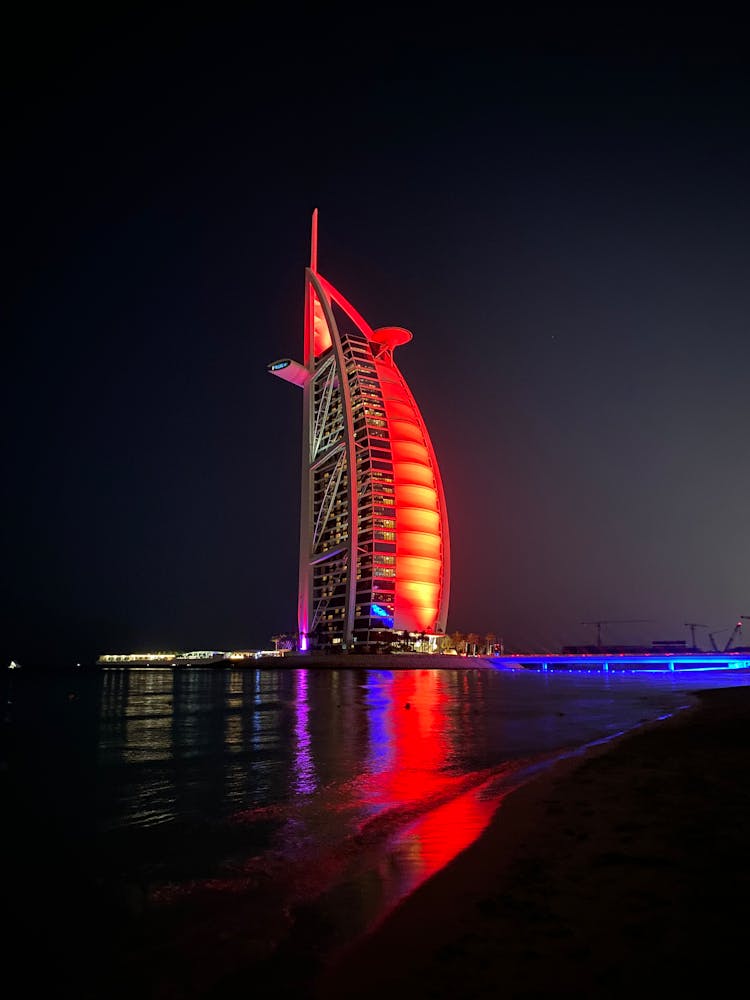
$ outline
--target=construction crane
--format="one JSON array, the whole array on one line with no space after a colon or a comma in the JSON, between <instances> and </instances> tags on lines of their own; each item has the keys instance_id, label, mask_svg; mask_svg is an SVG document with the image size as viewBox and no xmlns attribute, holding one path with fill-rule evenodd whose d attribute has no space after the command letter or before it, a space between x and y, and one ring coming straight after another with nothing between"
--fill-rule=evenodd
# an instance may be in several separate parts
<instances>
[{"instance_id":1,"label":"construction crane","mask_svg":"<svg viewBox=\"0 0 750 1000\"><path fill-rule=\"evenodd\" d=\"M750 615L740 615L740 623L742 620L749 621L750 621ZM743 647L744 650L748 647Z\"/></svg>"},{"instance_id":2,"label":"construction crane","mask_svg":"<svg viewBox=\"0 0 750 1000\"><path fill-rule=\"evenodd\" d=\"M723 649L719 650L715 641L714 636L730 631L729 627L709 633L709 638L714 652L727 652L736 635L741 632L743 619L746 620L750 619L750 616L741 615L731 631L731 633Z\"/></svg>"},{"instance_id":3,"label":"construction crane","mask_svg":"<svg viewBox=\"0 0 750 1000\"><path fill-rule=\"evenodd\" d=\"M721 652L717 645L714 637L729 631L729 628L725 628L723 629L714 631L709 633L708 636L713 652Z\"/></svg>"},{"instance_id":4,"label":"construction crane","mask_svg":"<svg viewBox=\"0 0 750 1000\"><path fill-rule=\"evenodd\" d=\"M698 623L690 622L688 623L684 623L685 627L690 628L691 632L691 647L693 651L697 651L695 636L695 628L708 628L708 625Z\"/></svg>"},{"instance_id":5,"label":"construction crane","mask_svg":"<svg viewBox=\"0 0 750 1000\"><path fill-rule=\"evenodd\" d=\"M640 620L599 620L595 621L581 622L581 625L592 626L596 626L597 630L597 647L601 649L602 645L602 625L619 624L645 623L653 620Z\"/></svg>"}]
</instances>

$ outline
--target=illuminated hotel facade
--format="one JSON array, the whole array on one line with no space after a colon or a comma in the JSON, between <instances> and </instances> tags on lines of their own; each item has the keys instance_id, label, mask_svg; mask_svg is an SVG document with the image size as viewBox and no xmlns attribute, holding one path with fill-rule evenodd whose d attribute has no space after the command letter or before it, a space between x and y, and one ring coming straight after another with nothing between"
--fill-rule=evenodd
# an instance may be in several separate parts
<instances>
[{"instance_id":1,"label":"illuminated hotel facade","mask_svg":"<svg viewBox=\"0 0 750 1000\"><path fill-rule=\"evenodd\" d=\"M411 333L397 326L373 330L351 304L317 271L317 209L313 216L310 266L305 271L304 364L284 358L267 366L272 373L303 390L303 434L298 617L299 649L338 647L349 651L375 649L388 630L434 636L445 632L449 601L450 547L445 497L435 454L421 413L393 357L395 348L412 340Z\"/></svg>"}]
</instances>

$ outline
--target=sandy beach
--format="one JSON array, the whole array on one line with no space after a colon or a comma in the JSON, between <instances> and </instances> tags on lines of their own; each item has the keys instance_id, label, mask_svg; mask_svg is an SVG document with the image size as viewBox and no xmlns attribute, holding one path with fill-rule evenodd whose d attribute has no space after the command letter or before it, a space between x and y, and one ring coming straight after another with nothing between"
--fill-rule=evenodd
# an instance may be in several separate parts
<instances>
[{"instance_id":1,"label":"sandy beach","mask_svg":"<svg viewBox=\"0 0 750 1000\"><path fill-rule=\"evenodd\" d=\"M699 707L625 737L610 746L561 763L507 798L482 838L406 900L374 933L341 958L312 989L317 997L624 997L664 989L670 994L725 988L738 976L737 989L745 979L750 879L750 689L740 688L701 692Z\"/></svg>"},{"instance_id":2,"label":"sandy beach","mask_svg":"<svg viewBox=\"0 0 750 1000\"><path fill-rule=\"evenodd\" d=\"M31 837L21 816L10 845L5 894L14 915L6 949L28 985L78 997L145 997L157 1000L236 999L251 994L329 1000L352 997L628 997L661 989L669 994L731 988L736 977L743 978L750 874L750 686L700 692L697 706L558 763L506 797L481 838L407 898L377 929L333 959L317 949L320 927L311 925L307 948L303 912L294 950L271 954L260 945L284 934L266 920L254 925L242 898L217 897L216 906L161 912L144 899L124 900L117 907L86 874L85 861L55 842L41 854L42 831ZM314 908L308 920L321 919Z\"/></svg>"}]
</instances>

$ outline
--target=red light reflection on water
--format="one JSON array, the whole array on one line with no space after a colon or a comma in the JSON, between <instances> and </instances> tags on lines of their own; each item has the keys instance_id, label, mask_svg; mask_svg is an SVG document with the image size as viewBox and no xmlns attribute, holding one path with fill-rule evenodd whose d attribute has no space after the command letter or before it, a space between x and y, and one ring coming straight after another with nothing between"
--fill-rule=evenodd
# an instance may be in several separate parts
<instances>
[{"instance_id":1,"label":"red light reflection on water","mask_svg":"<svg viewBox=\"0 0 750 1000\"><path fill-rule=\"evenodd\" d=\"M472 790L447 803L436 808L409 828L401 837L398 852L408 863L411 868L409 884L406 888L410 891L453 860L458 854L476 840L488 824L498 805L497 799L484 801L476 790Z\"/></svg>"},{"instance_id":2,"label":"red light reflection on water","mask_svg":"<svg viewBox=\"0 0 750 1000\"><path fill-rule=\"evenodd\" d=\"M446 676L437 671L397 671L371 686L371 713L369 773L362 789L362 799L379 814L386 810L393 815L416 814L413 822L399 825L388 846L388 856L380 867L381 878L387 883L386 896L392 898L392 905L448 863L481 834L497 808L497 798L483 800L476 786L467 791L467 774L456 776L447 772L456 736L447 709L453 698L445 689Z\"/></svg>"},{"instance_id":3,"label":"red light reflection on water","mask_svg":"<svg viewBox=\"0 0 750 1000\"><path fill-rule=\"evenodd\" d=\"M501 795L482 796L496 770L469 772L455 762L463 759L459 742L471 735L473 713L483 697L480 688L468 690L469 681L444 670L368 671L364 705L352 698L357 714L337 716L351 743L344 742L344 753L357 752L346 764L344 782L319 777L316 754L333 752L316 741L310 715L318 705L308 671L295 672L293 715L286 733L291 745L290 801L261 806L242 815L252 831L254 822L278 822L272 850L233 864L227 875L163 886L150 898L161 905L191 902L200 918L189 948L180 947L180 963L193 983L212 978L234 954L245 967L249 940L263 960L272 961L281 942L285 947L282 968L291 965L299 947L307 957L312 939L320 955L329 955L380 923L402 899L455 858L482 833L496 809ZM212 933L206 934L202 906L210 905ZM222 910L222 898L241 901ZM367 738L357 724L365 718ZM296 919L304 913L298 939Z\"/></svg>"},{"instance_id":4,"label":"red light reflection on water","mask_svg":"<svg viewBox=\"0 0 750 1000\"><path fill-rule=\"evenodd\" d=\"M441 773L450 749L450 739L444 709L446 698L435 671L405 671L395 673L383 683L382 717L378 726L371 726L370 752L371 780L366 798L379 806L399 806L421 799L444 787L447 777Z\"/></svg>"}]
</instances>

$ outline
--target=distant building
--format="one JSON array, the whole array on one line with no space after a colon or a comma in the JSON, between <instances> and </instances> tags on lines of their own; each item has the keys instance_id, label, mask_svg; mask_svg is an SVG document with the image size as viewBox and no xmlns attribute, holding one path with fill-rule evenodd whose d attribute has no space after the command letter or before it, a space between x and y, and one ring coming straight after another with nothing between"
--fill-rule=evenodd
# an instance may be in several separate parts
<instances>
[{"instance_id":1,"label":"distant building","mask_svg":"<svg viewBox=\"0 0 750 1000\"><path fill-rule=\"evenodd\" d=\"M285 358L268 365L269 372L303 389L303 442L298 613L299 648L375 649L389 643L395 630L434 636L445 632L449 601L450 547L445 498L435 454L421 413L393 357L395 348L413 339L411 333L397 326L373 330L353 306L317 271L317 210L313 216L311 263L305 275L304 364Z\"/></svg>"},{"instance_id":2,"label":"distant building","mask_svg":"<svg viewBox=\"0 0 750 1000\"><path fill-rule=\"evenodd\" d=\"M225 662L231 656L235 657L239 654L232 654L222 651L209 651L164 651L141 653L130 653L102 654L96 661L98 665L105 666L180 666L213 665Z\"/></svg>"}]
</instances>

